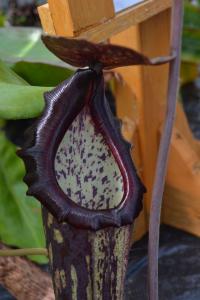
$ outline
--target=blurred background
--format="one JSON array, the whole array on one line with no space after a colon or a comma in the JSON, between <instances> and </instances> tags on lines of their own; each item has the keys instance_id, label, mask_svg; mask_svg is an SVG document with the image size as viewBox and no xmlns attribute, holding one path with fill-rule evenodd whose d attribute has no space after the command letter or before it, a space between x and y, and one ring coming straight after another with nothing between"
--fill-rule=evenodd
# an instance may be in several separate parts
<instances>
[{"instance_id":1,"label":"blurred background","mask_svg":"<svg viewBox=\"0 0 200 300\"><path fill-rule=\"evenodd\" d=\"M12 0L1 0L0 7L0 8L3 13L1 18L6 17L6 23L12 25L17 26L40 26L40 24L38 16L36 7L39 5L44 3L44 1L42 0L33 1L31 0L18 0L20 1Z\"/></svg>"},{"instance_id":2,"label":"blurred background","mask_svg":"<svg viewBox=\"0 0 200 300\"><path fill-rule=\"evenodd\" d=\"M16 150L24 144L26 130L42 112L44 106L43 101L43 92L55 86L62 81L73 74L74 70L66 64L62 63L43 46L40 40L41 26L37 10L37 6L46 2L41 0L34 1L28 0L0 0L0 143L0 235L1 247L8 246L14 248L39 247L45 247L40 208L38 202L31 198L26 196L26 187L22 180L25 172L23 164L15 154ZM160 274L160 300L195 300L200 299L200 239L181 230L176 229L162 224L161 229ZM180 101L183 108L192 133L195 139L200 140L200 23L200 1L185 1L185 11L184 22L180 86ZM147 235L132 247L126 285L126 299L146 299ZM8 290L3 278L1 266L4 258L0 258L0 282L2 286L0 290L0 300L6 300L15 299ZM48 271L46 256L30 256L28 259ZM111 83L106 90L113 112L115 112L115 102ZM47 74L54 74L48 77Z\"/></svg>"}]
</instances>

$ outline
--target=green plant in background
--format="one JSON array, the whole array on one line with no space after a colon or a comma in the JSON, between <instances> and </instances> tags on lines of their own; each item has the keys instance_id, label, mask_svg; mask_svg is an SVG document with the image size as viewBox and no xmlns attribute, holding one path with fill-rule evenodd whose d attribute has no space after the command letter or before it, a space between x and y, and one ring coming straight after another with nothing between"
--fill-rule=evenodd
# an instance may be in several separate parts
<instances>
[{"instance_id":1,"label":"green plant in background","mask_svg":"<svg viewBox=\"0 0 200 300\"><path fill-rule=\"evenodd\" d=\"M23 163L18 159L16 157L16 146L9 142L4 132L0 132L0 157L1 155L0 164L0 207L1 205L0 214L0 235L1 239L4 243L22 248L36 247L36 248L44 246L44 240L42 228L42 223L40 210L40 206L36 200L30 197L26 199L25 193L26 187L22 180L25 171ZM45 262L47 258L38 256L37 257L31 257L39 262Z\"/></svg>"},{"instance_id":2,"label":"green plant in background","mask_svg":"<svg viewBox=\"0 0 200 300\"><path fill-rule=\"evenodd\" d=\"M0 11L0 27L3 27L5 23L6 18L4 14Z\"/></svg>"},{"instance_id":3,"label":"green plant in background","mask_svg":"<svg viewBox=\"0 0 200 300\"><path fill-rule=\"evenodd\" d=\"M16 155L17 146L12 143L6 136L4 129L5 125L9 124L9 120L25 119L32 118L40 115L44 106L43 93L56 85L70 76L74 72L61 62L48 51L42 44L40 40L41 31L39 29L17 28L0 28L0 40L2 41L0 49L0 121L1 130L0 133L0 190L0 240L6 244L22 248L40 248L45 246L41 215L40 204L31 197L26 197L26 186L22 180L25 173L24 166L22 162ZM32 256L30 258L42 264L47 261L46 256Z\"/></svg>"},{"instance_id":4,"label":"green plant in background","mask_svg":"<svg viewBox=\"0 0 200 300\"><path fill-rule=\"evenodd\" d=\"M181 75L183 83L187 82L192 81L198 76L199 70L198 71L200 60L200 5L200 1L185 1L185 7L184 24L183 35L182 58L182 62Z\"/></svg>"},{"instance_id":5,"label":"green plant in background","mask_svg":"<svg viewBox=\"0 0 200 300\"><path fill-rule=\"evenodd\" d=\"M73 70L59 60L43 46L40 40L41 29L25 28L7 27L9 28L0 28L0 40L1 40L0 53L0 157L0 240L7 244L21 248L31 247L44 247L44 238L42 225L40 205L33 198L25 196L26 187L22 180L25 173L24 166L20 159L16 155L17 146L12 143L7 137L4 129L5 125L9 123L9 120L30 119L40 115L44 106L43 93L55 86L60 82L72 75ZM185 1L185 13L183 39L182 68L182 82L192 81L198 74L198 66L200 59L200 1L196 1L195 5L189 1ZM40 256L30 258L40 263L46 262L46 257ZM0 16L0 26L3 25L4 19ZM20 131L17 135L21 135Z\"/></svg>"}]
</instances>

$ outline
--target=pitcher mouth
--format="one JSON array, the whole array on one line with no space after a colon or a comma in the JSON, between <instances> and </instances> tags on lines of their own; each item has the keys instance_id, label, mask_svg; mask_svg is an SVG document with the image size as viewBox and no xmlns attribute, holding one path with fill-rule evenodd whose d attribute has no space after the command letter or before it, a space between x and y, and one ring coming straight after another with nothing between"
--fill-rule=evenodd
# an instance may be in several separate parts
<instances>
[{"instance_id":1,"label":"pitcher mouth","mask_svg":"<svg viewBox=\"0 0 200 300\"><path fill-rule=\"evenodd\" d=\"M102 71L99 75L92 70L87 69L85 70L78 70L70 80L66 81L52 91L45 94L46 106L45 110L42 116L38 121L35 129L34 140L29 147L20 151L19 154L24 160L26 166L27 174L24 179L29 187L28 194L36 197L52 214L59 222L67 222L77 227L95 230L109 226L121 226L131 224L140 211L142 207L141 201L144 190L144 188L138 177L130 155L130 144L124 141L119 128L119 124L113 117L104 94L104 83ZM55 173L54 163L56 153L66 131L86 105L88 108L97 131L102 134L115 160L123 179L124 192L121 200L115 207L99 210L95 208L89 209L74 202L62 189L59 185ZM88 100L92 98L92 102Z\"/></svg>"}]
</instances>

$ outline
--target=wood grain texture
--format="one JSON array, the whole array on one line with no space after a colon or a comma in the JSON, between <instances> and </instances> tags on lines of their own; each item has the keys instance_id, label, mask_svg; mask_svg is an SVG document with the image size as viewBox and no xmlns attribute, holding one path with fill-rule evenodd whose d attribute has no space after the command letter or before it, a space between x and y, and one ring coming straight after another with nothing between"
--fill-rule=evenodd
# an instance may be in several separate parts
<instances>
[{"instance_id":1,"label":"wood grain texture","mask_svg":"<svg viewBox=\"0 0 200 300\"><path fill-rule=\"evenodd\" d=\"M55 35L56 34L53 22L49 8L49 5L47 4L45 4L38 7L38 13L41 21L42 27L45 33L47 33L51 35Z\"/></svg>"},{"instance_id":2,"label":"wood grain texture","mask_svg":"<svg viewBox=\"0 0 200 300\"><path fill-rule=\"evenodd\" d=\"M173 131L169 161L169 164L167 176L167 182L170 186L180 190L186 194L192 196L190 197L198 198L200 194L200 189L199 191L200 183L200 155L185 136L175 127ZM187 206L192 208L194 203L188 201ZM183 204L186 205L186 203Z\"/></svg>"},{"instance_id":3,"label":"wood grain texture","mask_svg":"<svg viewBox=\"0 0 200 300\"><path fill-rule=\"evenodd\" d=\"M177 107L175 125L176 127L181 133L195 151L200 154L199 152L200 150L200 145L199 140L195 139L193 134L189 126L189 125L186 114L185 113L183 109L182 102L181 104L180 98L177 102Z\"/></svg>"},{"instance_id":4,"label":"wood grain texture","mask_svg":"<svg viewBox=\"0 0 200 300\"><path fill-rule=\"evenodd\" d=\"M146 202L146 209L148 215L150 212L150 201L151 197L157 157L159 141L158 136L158 129L164 120L160 116L161 107L166 107L166 103L168 82L168 65L167 65L156 68L141 68L141 86L142 90L140 92L141 98L139 102L140 124L139 129L143 164L144 180L147 187ZM170 16L171 18L170 10L167 10L150 19L140 25L140 35L141 49L150 56L155 55L158 51L164 53L169 52L170 34Z\"/></svg>"},{"instance_id":5,"label":"wood grain texture","mask_svg":"<svg viewBox=\"0 0 200 300\"><path fill-rule=\"evenodd\" d=\"M77 38L83 38L95 42L100 42L105 40L125 30L134 25L144 22L149 19L164 11L172 6L172 0L150 0L130 8L124 11L117 14L113 19L106 22L83 31L77 32L76 35Z\"/></svg>"},{"instance_id":6,"label":"wood grain texture","mask_svg":"<svg viewBox=\"0 0 200 300\"><path fill-rule=\"evenodd\" d=\"M66 299L69 300L86 299L103 300L122 300L124 292L124 281L127 264L130 241L131 227L127 226L116 228L110 227L96 232L88 230L83 230L75 228L66 223L58 224L54 218L43 208L43 217L50 260L51 270L56 300Z\"/></svg>"},{"instance_id":7,"label":"wood grain texture","mask_svg":"<svg viewBox=\"0 0 200 300\"><path fill-rule=\"evenodd\" d=\"M117 114L120 119L125 120L131 120L134 124L131 140L128 140L133 144L132 153L132 157L140 175L144 179L144 165L142 158L141 144L140 131L141 121L142 115L141 117L140 107L142 99L142 74L140 66L132 66L128 67L124 67L116 69L116 72L122 76L122 81L115 81L115 93L117 109ZM139 26L135 25L124 31L116 35L111 38L111 42L118 45L123 45L130 48L140 51L140 37ZM147 225L146 206L144 201L143 209L139 216L135 222L133 238L137 240L143 236L147 231Z\"/></svg>"},{"instance_id":8,"label":"wood grain texture","mask_svg":"<svg viewBox=\"0 0 200 300\"><path fill-rule=\"evenodd\" d=\"M165 189L162 216L163 223L167 224L185 231L197 236L200 237L200 215L199 198L199 194L195 196L194 194L188 193L183 190L183 187L179 188L167 184ZM191 181L186 185L192 184ZM198 189L199 191L199 184Z\"/></svg>"},{"instance_id":9,"label":"wood grain texture","mask_svg":"<svg viewBox=\"0 0 200 300\"><path fill-rule=\"evenodd\" d=\"M129 141L133 145L132 150L132 158L136 167L141 178L143 177L143 172L140 142L138 126L139 124L138 105L137 101L136 96L133 91L135 85L135 81L131 89L129 84L127 82L127 77L132 75L132 78L136 78L135 77L134 67L129 67L125 72L125 68L121 68L117 70L123 77L123 82L116 81L115 86L115 93L117 108L117 113L118 117L122 120L122 133L125 139ZM143 208L143 209L136 220L135 219L133 237L134 241L140 239L147 231L146 216L145 209L145 202ZM124 42L127 41L128 35L125 34L118 36L118 41L122 41L124 38ZM131 33L134 33L134 28L130 29ZM117 41L115 36L114 38L116 42ZM131 36L134 37L134 35Z\"/></svg>"},{"instance_id":10,"label":"wood grain texture","mask_svg":"<svg viewBox=\"0 0 200 300\"><path fill-rule=\"evenodd\" d=\"M53 20L54 27L57 35L87 39L87 40L95 42L101 42L127 29L132 26L143 22L165 10L171 7L172 3L172 0L149 0L145 2L121 12L114 16L113 11L113 7L110 0L98 1L98 6L96 3L97 0L87 0L87 2L82 0L63 0L59 2L55 0L49 0L49 8L46 6L44 11L49 15L49 9L52 19L48 16L47 17L43 14L40 14L42 24L45 32L50 33L47 29L52 27L52 21ZM94 10L96 14L91 14L91 7L89 17L88 14L89 10L86 10L87 5L92 5L92 11ZM77 8L74 2L81 2L81 5ZM69 3L74 3L71 7ZM74 8L78 9L78 13ZM79 10L81 6L83 10ZM93 21L95 17L97 21ZM50 23L48 26L48 18Z\"/></svg>"},{"instance_id":11,"label":"wood grain texture","mask_svg":"<svg viewBox=\"0 0 200 300\"><path fill-rule=\"evenodd\" d=\"M58 0L48 0L49 10L52 17L52 19L54 26L56 34L57 35L69 36L73 36L74 29L73 24L70 13L69 2L66 0L56 1Z\"/></svg>"},{"instance_id":12,"label":"wood grain texture","mask_svg":"<svg viewBox=\"0 0 200 300\"><path fill-rule=\"evenodd\" d=\"M93 26L103 23L114 16L114 8L112 0L100 0L102 1L94 0L59 0L61 1L53 0L48 0L49 6L53 21L55 29L57 35L68 36L74 36L79 31L87 28Z\"/></svg>"},{"instance_id":13,"label":"wood grain texture","mask_svg":"<svg viewBox=\"0 0 200 300\"><path fill-rule=\"evenodd\" d=\"M181 229L196 235L200 236L200 229L199 217L200 213L199 204L200 188L199 190L200 182L200 147L199 142L195 140L190 129L181 105L179 102L177 108L177 112L175 126L173 133L166 182L167 184L165 189L162 216L163 222L170 225Z\"/></svg>"},{"instance_id":14,"label":"wood grain texture","mask_svg":"<svg viewBox=\"0 0 200 300\"><path fill-rule=\"evenodd\" d=\"M158 130L162 122L161 113L161 108L165 107L166 101L168 78L168 65L156 67L155 69L150 67L145 68L138 66L123 68L117 70L122 76L128 86L132 91L136 98L137 108L135 109L136 113L132 116L133 119L137 114L137 120L139 133L140 153L139 152L141 162L140 167L142 177L147 187L147 192L145 196L144 213L146 222L148 222L149 208L153 183L159 141ZM166 10L144 22L125 31L115 36L111 39L113 43L126 45L151 56L157 55L159 50L160 54L169 53L169 41L170 19L170 10ZM119 104L119 115L123 115L125 111L130 116L131 112L133 113L133 106L131 108L126 100L126 105L122 99ZM165 35L161 34L165 31Z\"/></svg>"}]
</instances>

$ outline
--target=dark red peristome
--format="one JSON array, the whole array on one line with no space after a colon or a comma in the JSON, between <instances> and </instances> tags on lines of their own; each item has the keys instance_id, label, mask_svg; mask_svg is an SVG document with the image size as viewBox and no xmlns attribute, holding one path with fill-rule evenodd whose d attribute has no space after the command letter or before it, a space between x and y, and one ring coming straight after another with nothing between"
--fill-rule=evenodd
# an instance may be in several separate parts
<instances>
[{"instance_id":1,"label":"dark red peristome","mask_svg":"<svg viewBox=\"0 0 200 300\"><path fill-rule=\"evenodd\" d=\"M136 65L157 65L165 63L170 61L175 58L173 55L164 57L156 57L151 59L144 55L132 49L116 45L108 44L97 44L84 40L62 37L57 36L43 35L42 39L47 48L63 61L76 67L84 67L93 65L97 63L100 63L104 69L110 69L123 66Z\"/></svg>"},{"instance_id":2,"label":"dark red peristome","mask_svg":"<svg viewBox=\"0 0 200 300\"><path fill-rule=\"evenodd\" d=\"M23 159L25 163L27 174L24 179L29 187L28 191L28 195L33 195L50 211L59 222L66 222L77 227L91 229L95 230L109 226L121 226L131 224L139 213L142 207L141 201L144 192L144 188L137 174L130 155L130 145L124 141L121 135L118 122L116 122L111 112L104 95L104 84L102 72L97 72L91 69L78 70L73 77L61 84L52 91L45 93L46 107L42 117L38 120L36 128L33 133L33 136L29 145L18 153ZM67 129L85 105L88 105L93 120L98 131L102 133L114 156L122 173L125 189L124 198L118 207L106 210L91 210L79 206L66 196L58 184L55 176L54 165L55 154L60 143Z\"/></svg>"}]
</instances>

